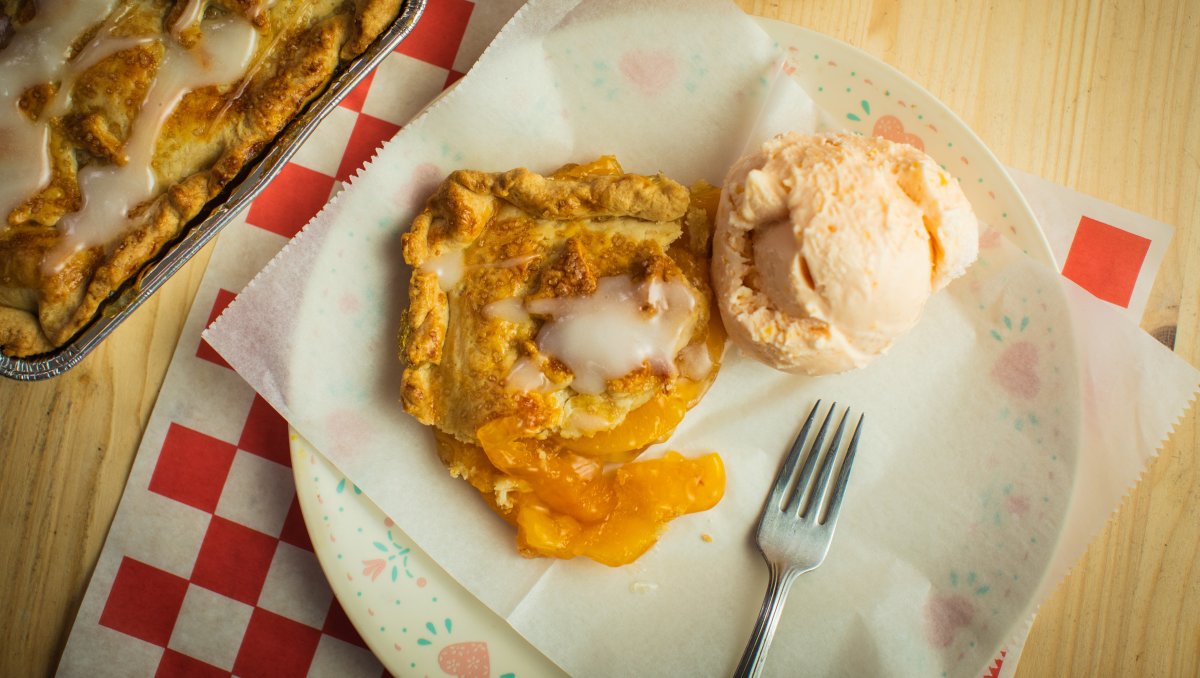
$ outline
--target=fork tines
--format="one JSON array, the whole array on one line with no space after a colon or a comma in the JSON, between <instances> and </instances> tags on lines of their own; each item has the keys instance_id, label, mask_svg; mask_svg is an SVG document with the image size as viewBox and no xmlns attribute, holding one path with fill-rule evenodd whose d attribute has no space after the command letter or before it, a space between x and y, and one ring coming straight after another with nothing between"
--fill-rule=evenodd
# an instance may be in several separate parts
<instances>
[{"instance_id":1,"label":"fork tines","mask_svg":"<svg viewBox=\"0 0 1200 678\"><path fill-rule=\"evenodd\" d=\"M837 459L844 430L850 414L849 408L844 412L829 444L825 447L825 439L837 408L836 401L829 409L816 436L809 445L808 438L821 404L819 399L809 414L782 467L768 501L768 507L774 507L781 512L824 524L831 515L835 517L841 505L865 416L860 415L840 467L832 493L827 497L830 482ZM815 484L812 480L816 466L820 456L820 465ZM804 464L797 474L797 466L804 455Z\"/></svg>"}]
</instances>

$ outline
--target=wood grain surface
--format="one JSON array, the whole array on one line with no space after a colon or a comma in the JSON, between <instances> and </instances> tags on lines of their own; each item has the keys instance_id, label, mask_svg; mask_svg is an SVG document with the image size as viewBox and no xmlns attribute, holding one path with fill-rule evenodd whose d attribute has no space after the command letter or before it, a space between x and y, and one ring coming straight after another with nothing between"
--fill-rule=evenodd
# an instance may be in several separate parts
<instances>
[{"instance_id":1,"label":"wood grain surface","mask_svg":"<svg viewBox=\"0 0 1200 678\"><path fill-rule=\"evenodd\" d=\"M1166 222L1177 229L1157 280L1143 327L1173 342L1177 353L1200 366L1200 116L1200 4L1193 0L1036 0L849 0L844 2L739 0L745 11L806 26L853 44L905 72L956 111L1007 164ZM80 366L53 382L0 384L0 676L42 676L53 672L121 494L135 452L208 257L206 249ZM1018 670L1018 676L1200 676L1200 441L1194 408L1078 564L1040 609Z\"/></svg>"}]
</instances>

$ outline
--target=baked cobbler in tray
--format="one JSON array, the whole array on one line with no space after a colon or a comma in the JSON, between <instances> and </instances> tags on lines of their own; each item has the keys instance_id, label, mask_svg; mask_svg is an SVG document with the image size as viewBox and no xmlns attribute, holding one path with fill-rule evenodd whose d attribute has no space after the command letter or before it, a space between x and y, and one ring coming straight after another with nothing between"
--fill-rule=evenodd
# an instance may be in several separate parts
<instances>
[{"instance_id":1,"label":"baked cobbler in tray","mask_svg":"<svg viewBox=\"0 0 1200 678\"><path fill-rule=\"evenodd\" d=\"M665 177L625 174L614 158L604 157L584 165L567 165L546 178L523 168L501 173L456 171L441 184L404 237L404 258L413 268L401 338L403 407L421 422L436 427L439 453L452 474L471 482L494 510L517 526L518 547L524 555L570 558L580 554L613 566L632 561L655 542L665 523L684 513L707 509L721 499L725 473L716 453L692 459L673 453L647 461L632 461L649 445L666 439L715 378L724 345L724 332L713 310L708 271L711 224L719 191L703 184L689 189Z\"/></svg>"},{"instance_id":2,"label":"baked cobbler in tray","mask_svg":"<svg viewBox=\"0 0 1200 678\"><path fill-rule=\"evenodd\" d=\"M0 0L0 351L18 357L47 352L65 344L100 312L102 304L174 239L226 187L325 86L342 63L360 54L399 13L402 0Z\"/></svg>"}]
</instances>

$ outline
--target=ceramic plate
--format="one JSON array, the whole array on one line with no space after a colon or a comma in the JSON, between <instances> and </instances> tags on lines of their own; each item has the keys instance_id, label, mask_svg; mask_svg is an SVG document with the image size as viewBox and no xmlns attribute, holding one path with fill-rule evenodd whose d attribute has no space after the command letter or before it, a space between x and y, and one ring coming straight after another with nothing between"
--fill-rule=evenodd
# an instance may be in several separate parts
<instances>
[{"instance_id":1,"label":"ceramic plate","mask_svg":"<svg viewBox=\"0 0 1200 678\"><path fill-rule=\"evenodd\" d=\"M447 574L407 537L382 511L305 440L291 432L291 454L298 499L317 557L341 605L367 645L394 676L456 676L460 678L524 678L530 676L562 675L560 670Z\"/></svg>"},{"instance_id":2,"label":"ceramic plate","mask_svg":"<svg viewBox=\"0 0 1200 678\"><path fill-rule=\"evenodd\" d=\"M441 569L352 484L302 438L292 434L292 457L299 501L320 562L340 603L372 651L393 674L514 678L557 674L561 671ZM994 156L954 114L905 76L863 52L828 37L781 22L760 20L763 27L789 56L788 68L816 101L846 129L907 142L923 148L960 181L982 221L1005 230L1031 257L1053 264L1049 247L1026 203Z\"/></svg>"}]
</instances>

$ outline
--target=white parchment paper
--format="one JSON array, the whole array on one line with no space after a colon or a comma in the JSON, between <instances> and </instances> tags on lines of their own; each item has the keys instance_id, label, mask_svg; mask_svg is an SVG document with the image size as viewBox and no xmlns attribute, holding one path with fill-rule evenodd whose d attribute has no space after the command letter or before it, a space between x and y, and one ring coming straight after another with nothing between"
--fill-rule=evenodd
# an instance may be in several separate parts
<instances>
[{"instance_id":1,"label":"white parchment paper","mask_svg":"<svg viewBox=\"0 0 1200 678\"><path fill-rule=\"evenodd\" d=\"M838 531L826 564L796 583L769 662L775 673L825 675L977 675L1111 511L1197 386L1197 372L1140 332L1110 327L1120 319L988 230L972 272L931 301L919 326L872 367L849 374L812 380L773 372L731 351L714 388L664 447L692 453L718 449L727 463L727 496L715 510L676 521L658 546L632 566L612 569L585 561L524 560L515 554L512 532L464 482L450 479L435 456L431 435L399 408L396 332L408 292L398 239L430 190L453 168L500 170L523 165L539 171L613 152L628 170L717 183L761 119L775 56L770 40L735 7L717 2L534 2L518 13L460 85L397 135L369 167L269 265L205 336L229 363L451 574L568 672L579 675L727 675L736 662L758 608L767 577L751 538L751 529L782 454L815 399L837 400L867 413L868 423ZM1119 387L1136 396L1132 401L1104 395Z\"/></svg>"}]
</instances>

